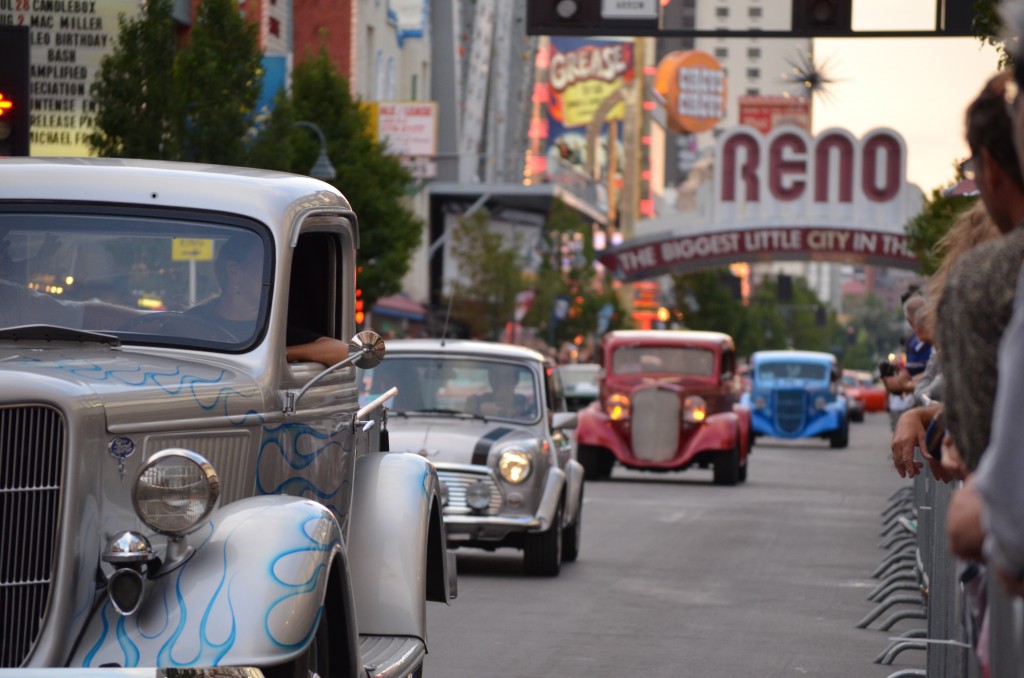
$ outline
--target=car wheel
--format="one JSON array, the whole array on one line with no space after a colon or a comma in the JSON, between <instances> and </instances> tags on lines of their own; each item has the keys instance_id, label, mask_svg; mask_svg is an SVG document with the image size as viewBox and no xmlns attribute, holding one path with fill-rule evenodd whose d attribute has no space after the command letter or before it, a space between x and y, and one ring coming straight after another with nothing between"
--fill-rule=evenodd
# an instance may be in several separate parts
<instances>
[{"instance_id":1,"label":"car wheel","mask_svg":"<svg viewBox=\"0 0 1024 678\"><path fill-rule=\"evenodd\" d=\"M851 411L849 415L850 421L860 423L864 422L864 413L861 409L860 411Z\"/></svg>"},{"instance_id":2,"label":"car wheel","mask_svg":"<svg viewBox=\"0 0 1024 678\"><path fill-rule=\"evenodd\" d=\"M749 451L748 454L743 463L739 465L737 477L739 483L743 483L747 481L747 476L748 468L750 461Z\"/></svg>"},{"instance_id":3,"label":"car wheel","mask_svg":"<svg viewBox=\"0 0 1024 678\"><path fill-rule=\"evenodd\" d=\"M545 532L527 534L524 546L524 569L526 574L534 576L548 576L553 577L559 574L562 557L562 544L563 531L562 527L563 505L560 501L551 525Z\"/></svg>"},{"instance_id":4,"label":"car wheel","mask_svg":"<svg viewBox=\"0 0 1024 678\"><path fill-rule=\"evenodd\" d=\"M581 539L582 515L583 493L583 488L581 487L579 502L576 513L576 517L573 523L569 524L564 531L562 547L562 562L575 562L578 558Z\"/></svg>"},{"instance_id":5,"label":"car wheel","mask_svg":"<svg viewBox=\"0 0 1024 678\"><path fill-rule=\"evenodd\" d=\"M841 423L840 428L833 432L830 437L830 444L831 448L842 449L848 447L849 437L849 421L845 417Z\"/></svg>"},{"instance_id":6,"label":"car wheel","mask_svg":"<svg viewBox=\"0 0 1024 678\"><path fill-rule=\"evenodd\" d=\"M739 453L737 448L733 446L733 449L717 454L713 463L713 482L717 485L726 485L730 486L735 485L739 482L740 467L739 462Z\"/></svg>"}]
</instances>

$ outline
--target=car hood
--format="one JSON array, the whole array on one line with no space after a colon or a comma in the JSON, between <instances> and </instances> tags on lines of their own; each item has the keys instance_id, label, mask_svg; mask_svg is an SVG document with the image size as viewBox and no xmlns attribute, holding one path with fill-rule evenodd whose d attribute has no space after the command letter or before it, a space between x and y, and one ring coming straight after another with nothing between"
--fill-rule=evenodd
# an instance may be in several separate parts
<instances>
[{"instance_id":1,"label":"car hood","mask_svg":"<svg viewBox=\"0 0 1024 678\"><path fill-rule=\"evenodd\" d=\"M529 429L498 421L485 422L477 419L471 419L412 417L406 418L391 416L389 420L389 438L391 451L418 453L434 462L466 464L485 464L490 450L494 445L515 440L528 440L536 437Z\"/></svg>"},{"instance_id":2,"label":"car hood","mask_svg":"<svg viewBox=\"0 0 1024 678\"><path fill-rule=\"evenodd\" d=\"M0 347L0 403L50 402L55 404L81 402L83 397L104 408L108 428L152 421L154 404L161 404L161 421L211 416L211 412L224 416L242 418L250 411L263 411L263 400L258 386L247 374L223 364L193 356L156 355L118 348L61 344L44 345L38 342L1 342Z\"/></svg>"}]
</instances>

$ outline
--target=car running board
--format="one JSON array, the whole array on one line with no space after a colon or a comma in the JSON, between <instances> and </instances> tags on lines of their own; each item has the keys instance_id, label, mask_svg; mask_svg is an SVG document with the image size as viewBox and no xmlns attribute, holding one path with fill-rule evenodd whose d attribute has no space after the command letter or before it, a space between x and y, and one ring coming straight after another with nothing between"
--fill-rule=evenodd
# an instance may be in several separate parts
<instances>
[{"instance_id":1,"label":"car running board","mask_svg":"<svg viewBox=\"0 0 1024 678\"><path fill-rule=\"evenodd\" d=\"M360 637L360 655L367 678L405 678L412 675L421 667L426 651L424 643L416 638L392 636L377 636L365 635Z\"/></svg>"}]
</instances>

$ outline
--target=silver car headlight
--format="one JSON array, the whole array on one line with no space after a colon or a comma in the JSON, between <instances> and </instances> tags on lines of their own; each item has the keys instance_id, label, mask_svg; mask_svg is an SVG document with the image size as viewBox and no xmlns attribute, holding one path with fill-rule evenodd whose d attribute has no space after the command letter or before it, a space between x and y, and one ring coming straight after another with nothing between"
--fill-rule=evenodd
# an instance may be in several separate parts
<instances>
[{"instance_id":1,"label":"silver car headlight","mask_svg":"<svg viewBox=\"0 0 1024 678\"><path fill-rule=\"evenodd\" d=\"M514 484L518 484L524 482L530 474L531 468L531 456L527 451L517 448L514 448L503 451L498 461L498 469L502 478L508 482Z\"/></svg>"},{"instance_id":2,"label":"silver car headlight","mask_svg":"<svg viewBox=\"0 0 1024 678\"><path fill-rule=\"evenodd\" d=\"M754 400L754 405L755 409L761 410L766 408L767 404L765 397L761 396L757 396Z\"/></svg>"},{"instance_id":3,"label":"silver car headlight","mask_svg":"<svg viewBox=\"0 0 1024 678\"><path fill-rule=\"evenodd\" d=\"M197 529L210 514L219 496L219 479L211 464L201 455L185 449L166 449L150 457L139 471L134 484L132 499L136 512L144 523L156 532L172 536L183 536Z\"/></svg>"},{"instance_id":4,"label":"silver car headlight","mask_svg":"<svg viewBox=\"0 0 1024 678\"><path fill-rule=\"evenodd\" d=\"M817 410L825 410L827 405L826 399L822 396L817 396L814 401L814 405Z\"/></svg>"}]
</instances>

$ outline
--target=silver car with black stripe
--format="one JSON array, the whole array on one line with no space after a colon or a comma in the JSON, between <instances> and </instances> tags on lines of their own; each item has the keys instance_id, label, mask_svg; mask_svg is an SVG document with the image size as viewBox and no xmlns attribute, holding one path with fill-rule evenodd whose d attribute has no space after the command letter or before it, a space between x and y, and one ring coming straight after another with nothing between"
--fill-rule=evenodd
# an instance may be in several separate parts
<instances>
[{"instance_id":1,"label":"silver car with black stripe","mask_svg":"<svg viewBox=\"0 0 1024 678\"><path fill-rule=\"evenodd\" d=\"M388 361L362 377L361 396L368 403L395 385L399 393L389 404L390 449L420 454L434 463L442 486L443 512L449 547L518 548L524 550L524 569L529 575L556 576L563 562L575 561L579 553L582 526L583 468L575 459L574 431L577 414L568 411L557 370L542 354L519 346L467 340L416 339L388 341Z\"/></svg>"}]
</instances>

